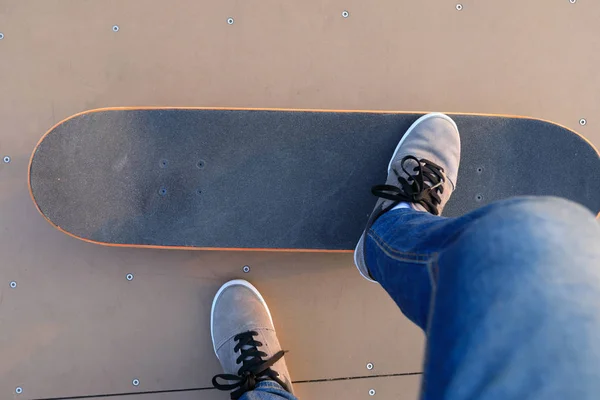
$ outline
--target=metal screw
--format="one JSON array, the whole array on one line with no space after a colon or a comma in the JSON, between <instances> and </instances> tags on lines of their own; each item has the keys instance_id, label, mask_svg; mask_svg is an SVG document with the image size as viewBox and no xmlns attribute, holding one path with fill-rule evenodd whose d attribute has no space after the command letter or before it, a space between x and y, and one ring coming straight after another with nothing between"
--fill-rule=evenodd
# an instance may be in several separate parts
<instances>
[{"instance_id":1,"label":"metal screw","mask_svg":"<svg viewBox=\"0 0 600 400\"><path fill-rule=\"evenodd\" d=\"M118 32L120 28L119 27L118 25L114 25L112 28L113 32Z\"/></svg>"},{"instance_id":2,"label":"metal screw","mask_svg":"<svg viewBox=\"0 0 600 400\"><path fill-rule=\"evenodd\" d=\"M369 395L372 396L374 396L376 393L375 389L370 389L369 391Z\"/></svg>"},{"instance_id":3,"label":"metal screw","mask_svg":"<svg viewBox=\"0 0 600 400\"><path fill-rule=\"evenodd\" d=\"M5 156L3 159L4 163L10 163L11 159L9 156Z\"/></svg>"},{"instance_id":4,"label":"metal screw","mask_svg":"<svg viewBox=\"0 0 600 400\"><path fill-rule=\"evenodd\" d=\"M344 18L348 18L349 16L349 12L345 10L342 13L342 17Z\"/></svg>"},{"instance_id":5,"label":"metal screw","mask_svg":"<svg viewBox=\"0 0 600 400\"><path fill-rule=\"evenodd\" d=\"M366 364L366 368L369 370L371 370L375 367L374 366L373 364L369 362L369 363Z\"/></svg>"},{"instance_id":6,"label":"metal screw","mask_svg":"<svg viewBox=\"0 0 600 400\"><path fill-rule=\"evenodd\" d=\"M461 11L463 9L463 5L461 4L457 4L456 6L456 10Z\"/></svg>"},{"instance_id":7,"label":"metal screw","mask_svg":"<svg viewBox=\"0 0 600 400\"><path fill-rule=\"evenodd\" d=\"M587 120L585 118L581 118L583 119L580 119L579 123L581 126L585 126L587 124Z\"/></svg>"},{"instance_id":8,"label":"metal screw","mask_svg":"<svg viewBox=\"0 0 600 400\"><path fill-rule=\"evenodd\" d=\"M478 173L482 173L483 169L482 167L478 167L477 170Z\"/></svg>"},{"instance_id":9,"label":"metal screw","mask_svg":"<svg viewBox=\"0 0 600 400\"><path fill-rule=\"evenodd\" d=\"M140 382L138 379L133 379L132 384L135 386L139 386Z\"/></svg>"},{"instance_id":10,"label":"metal screw","mask_svg":"<svg viewBox=\"0 0 600 400\"><path fill-rule=\"evenodd\" d=\"M161 168L166 168L168 164L168 161L166 159L162 159L159 164Z\"/></svg>"},{"instance_id":11,"label":"metal screw","mask_svg":"<svg viewBox=\"0 0 600 400\"><path fill-rule=\"evenodd\" d=\"M129 281L132 281L134 279L134 275L130 273L126 275L126 279Z\"/></svg>"},{"instance_id":12,"label":"metal screw","mask_svg":"<svg viewBox=\"0 0 600 400\"><path fill-rule=\"evenodd\" d=\"M1 31L0 34L0 40L4 39L4 35Z\"/></svg>"},{"instance_id":13,"label":"metal screw","mask_svg":"<svg viewBox=\"0 0 600 400\"><path fill-rule=\"evenodd\" d=\"M15 281L11 281L10 283L10 287L14 289L15 288L17 287L17 282Z\"/></svg>"},{"instance_id":14,"label":"metal screw","mask_svg":"<svg viewBox=\"0 0 600 400\"><path fill-rule=\"evenodd\" d=\"M248 265L244 265L242 269L244 273L249 273L250 271L250 267Z\"/></svg>"},{"instance_id":15,"label":"metal screw","mask_svg":"<svg viewBox=\"0 0 600 400\"><path fill-rule=\"evenodd\" d=\"M481 201L483 198L484 197L480 194L477 194L476 197L476 201Z\"/></svg>"},{"instance_id":16,"label":"metal screw","mask_svg":"<svg viewBox=\"0 0 600 400\"><path fill-rule=\"evenodd\" d=\"M205 167L205 161L203 160L199 160L196 165L197 167L197 168L201 169Z\"/></svg>"},{"instance_id":17,"label":"metal screw","mask_svg":"<svg viewBox=\"0 0 600 400\"><path fill-rule=\"evenodd\" d=\"M16 387L15 392L17 394L21 394L23 391L22 387Z\"/></svg>"},{"instance_id":18,"label":"metal screw","mask_svg":"<svg viewBox=\"0 0 600 400\"><path fill-rule=\"evenodd\" d=\"M234 19L231 17L230 16L227 20L227 23L230 25L234 24Z\"/></svg>"},{"instance_id":19,"label":"metal screw","mask_svg":"<svg viewBox=\"0 0 600 400\"><path fill-rule=\"evenodd\" d=\"M158 192L161 196L165 196L167 193L167 189L165 188L160 188Z\"/></svg>"}]
</instances>

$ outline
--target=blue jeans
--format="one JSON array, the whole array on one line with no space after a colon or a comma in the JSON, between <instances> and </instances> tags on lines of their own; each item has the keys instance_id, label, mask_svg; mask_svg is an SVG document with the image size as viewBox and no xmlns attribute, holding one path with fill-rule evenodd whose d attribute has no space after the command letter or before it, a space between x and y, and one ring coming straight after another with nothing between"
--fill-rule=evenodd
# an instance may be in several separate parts
<instances>
[{"instance_id":1,"label":"blue jeans","mask_svg":"<svg viewBox=\"0 0 600 400\"><path fill-rule=\"evenodd\" d=\"M262 381L257 384L254 390L247 392L241 396L240 400L297 400L297 398L283 389L277 382L273 381Z\"/></svg>"},{"instance_id":2,"label":"blue jeans","mask_svg":"<svg viewBox=\"0 0 600 400\"><path fill-rule=\"evenodd\" d=\"M369 230L365 245L365 256L372 275L391 296L406 316L426 332L427 341L421 399L476 400L549 399L598 399L600 395L600 226L588 209L568 201L549 197L522 197L494 203L458 218L445 218L409 209L393 210L381 216ZM249 393L241 399L295 399L288 394L270 394L259 398Z\"/></svg>"}]
</instances>

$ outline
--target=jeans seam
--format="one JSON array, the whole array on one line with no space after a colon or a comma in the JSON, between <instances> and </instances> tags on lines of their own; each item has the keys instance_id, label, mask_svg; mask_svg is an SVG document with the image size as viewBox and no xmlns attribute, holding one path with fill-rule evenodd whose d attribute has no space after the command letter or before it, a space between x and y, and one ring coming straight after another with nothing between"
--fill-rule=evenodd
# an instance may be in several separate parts
<instances>
[{"instance_id":1,"label":"jeans seam","mask_svg":"<svg viewBox=\"0 0 600 400\"><path fill-rule=\"evenodd\" d=\"M369 235L377 244L383 252L394 260L411 262L423 264L428 264L430 261L431 255L427 254L407 252L401 251L393 248L389 245L380 237L372 230L369 230Z\"/></svg>"}]
</instances>

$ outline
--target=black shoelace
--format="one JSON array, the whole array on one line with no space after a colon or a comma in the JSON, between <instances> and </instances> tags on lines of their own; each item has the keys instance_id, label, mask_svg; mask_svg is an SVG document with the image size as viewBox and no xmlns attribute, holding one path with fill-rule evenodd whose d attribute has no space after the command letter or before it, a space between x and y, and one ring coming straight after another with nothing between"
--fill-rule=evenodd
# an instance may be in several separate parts
<instances>
[{"instance_id":1,"label":"black shoelace","mask_svg":"<svg viewBox=\"0 0 600 400\"><path fill-rule=\"evenodd\" d=\"M235 336L233 340L238 342L233 349L236 352L240 351L240 355L236 360L236 364L243 363L238 371L238 375L228 374L219 374L213 377L212 382L213 386L217 389L227 391L234 390L231 394L231 400L237 400L246 392L254 389L257 383L263 380L273 380L280 384L286 391L290 391L287 385L280 379L277 372L270 369L274 364L284 356L285 351L280 351L267 360L262 359L268 355L257 348L263 345L261 342L254 340L254 336L258 336L258 332L250 331ZM219 383L218 379L235 382L233 383Z\"/></svg>"},{"instance_id":2,"label":"black shoelace","mask_svg":"<svg viewBox=\"0 0 600 400\"><path fill-rule=\"evenodd\" d=\"M396 202L409 202L421 204L427 211L438 216L439 212L438 207L441 202L440 194L443 194L443 184L446 178L443 168L436 164L428 160L424 159L418 160L416 157L408 155L403 158L400 163L402 170L408 177L407 179L402 176L394 166L393 170L400 185L400 187L386 184L372 187L371 192L376 196ZM417 165L413 168L412 173L406 170L405 165L409 161L414 161Z\"/></svg>"}]
</instances>

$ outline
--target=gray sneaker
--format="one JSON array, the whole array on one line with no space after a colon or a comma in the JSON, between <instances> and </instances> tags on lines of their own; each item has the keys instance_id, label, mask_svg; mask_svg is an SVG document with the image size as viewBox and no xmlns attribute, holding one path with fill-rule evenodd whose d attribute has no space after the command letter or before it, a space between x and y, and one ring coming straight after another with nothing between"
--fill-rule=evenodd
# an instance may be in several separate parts
<instances>
[{"instance_id":1,"label":"gray sneaker","mask_svg":"<svg viewBox=\"0 0 600 400\"><path fill-rule=\"evenodd\" d=\"M439 113L432 113L423 116L413 123L400 141L390 161L388 168L388 177L385 184L372 187L372 193L380 198L354 251L354 261L361 275L369 281L375 282L370 274L364 258L364 238L373 223L384 213L390 210L400 203L408 203L411 208L436 215L440 215L456 185L460 158L460 137L456 124L449 116Z\"/></svg>"},{"instance_id":2,"label":"gray sneaker","mask_svg":"<svg viewBox=\"0 0 600 400\"><path fill-rule=\"evenodd\" d=\"M285 352L281 348L277 338L270 312L264 299L255 287L245 280L233 280L224 284L216 294L212 305L211 316L211 334L215 353L225 373L214 376L212 380L213 386L220 390L232 390L231 399L235 400L248 391L253 390L258 382L265 380L271 380L277 382L287 391L292 393L292 386L290 377L283 357ZM221 383L219 379L226 382Z\"/></svg>"}]
</instances>

